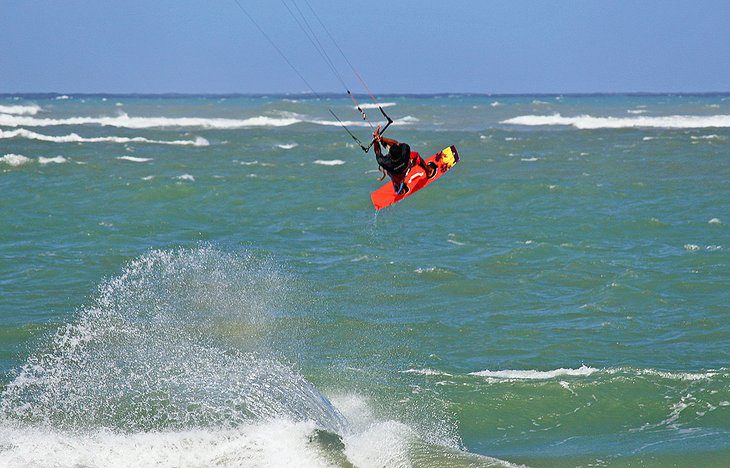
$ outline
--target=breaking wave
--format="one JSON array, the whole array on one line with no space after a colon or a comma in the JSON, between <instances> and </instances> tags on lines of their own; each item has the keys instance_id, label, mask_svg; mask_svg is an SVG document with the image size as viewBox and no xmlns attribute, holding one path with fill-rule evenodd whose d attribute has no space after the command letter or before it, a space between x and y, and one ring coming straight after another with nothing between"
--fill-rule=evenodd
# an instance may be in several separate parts
<instances>
[{"instance_id":1,"label":"breaking wave","mask_svg":"<svg viewBox=\"0 0 730 468\"><path fill-rule=\"evenodd\" d=\"M621 367L600 369L583 365L578 368L560 368L546 371L532 370L505 370L493 371L487 370L470 373L469 375L498 380L545 380L566 377L579 377L590 376L595 374L642 376L650 376L672 380L700 380L709 379L719 374L727 374L726 369L701 371L697 372L666 371L648 368L641 368Z\"/></svg>"},{"instance_id":2,"label":"breaking wave","mask_svg":"<svg viewBox=\"0 0 730 468\"><path fill-rule=\"evenodd\" d=\"M125 113L114 116L56 118L40 118L29 116L0 114L0 126L13 127L40 127L59 126L94 125L133 129L160 128L194 128L224 130L257 127L280 127L289 126L300 123L305 123L328 126L340 126L341 123L335 120L328 120L308 119L295 114L279 117L259 116L243 119L184 117L131 117ZM360 121L343 121L342 124L350 126L368 126L368 122ZM415 121L411 116L410 120L406 117L401 122Z\"/></svg>"},{"instance_id":3,"label":"breaking wave","mask_svg":"<svg viewBox=\"0 0 730 468\"><path fill-rule=\"evenodd\" d=\"M40 127L70 125L95 125L134 129L184 127L193 127L211 129L233 129L249 127L271 126L275 127L292 125L301 121L292 117L276 118L261 116L244 119L210 118L182 117L131 117L124 112L116 116L84 117L56 118L41 118L22 116L4 115L0 114L0 125L11 127L23 126L28 127Z\"/></svg>"},{"instance_id":4,"label":"breaking wave","mask_svg":"<svg viewBox=\"0 0 730 468\"><path fill-rule=\"evenodd\" d=\"M0 130L0 139L22 138L41 141L61 143L95 143L99 142L118 143L146 143L170 145L197 146L208 146L209 142L205 138L197 137L193 140L154 140L142 137L120 137L116 136L98 137L82 137L75 133L59 136L55 136L42 134L21 128L14 130Z\"/></svg>"},{"instance_id":5,"label":"breaking wave","mask_svg":"<svg viewBox=\"0 0 730 468\"><path fill-rule=\"evenodd\" d=\"M205 248L153 251L129 263L122 274L103 283L92 303L78 312L76 320L60 328L47 348L32 355L0 396L0 417L14 423L73 430L162 431L215 427L223 429L273 418L282 418L293 421L314 421L317 426L333 432L341 430L346 421L324 396L292 368L274 358L267 350L263 340L271 311L286 292L285 281L273 266L266 261L247 254L236 255ZM235 348L225 345L220 336L225 324L230 322L251 333L248 341Z\"/></svg>"},{"instance_id":6,"label":"breaking wave","mask_svg":"<svg viewBox=\"0 0 730 468\"><path fill-rule=\"evenodd\" d=\"M28 115L34 115L41 111L41 107L35 104L29 105L0 105L0 114Z\"/></svg>"},{"instance_id":7,"label":"breaking wave","mask_svg":"<svg viewBox=\"0 0 730 468\"><path fill-rule=\"evenodd\" d=\"M580 368L575 369L567 368L561 368L548 371L528 370L509 370L493 371L487 370L471 373L470 375L500 379L516 379L537 380L550 379L565 376L588 376L600 370L582 365Z\"/></svg>"},{"instance_id":8,"label":"breaking wave","mask_svg":"<svg viewBox=\"0 0 730 468\"><path fill-rule=\"evenodd\" d=\"M721 128L730 127L730 115L710 115L706 116L690 115L619 117L596 117L588 115L583 115L572 117L565 117L560 114L550 115L524 115L505 120L499 123L505 124L531 126L572 126L579 129L608 129L631 128L677 128L681 129L698 128Z\"/></svg>"},{"instance_id":9,"label":"breaking wave","mask_svg":"<svg viewBox=\"0 0 730 468\"><path fill-rule=\"evenodd\" d=\"M166 251L154 250L130 262L120 275L103 282L95 298L29 358L0 395L0 466L161 466L439 466L509 466L507 462L462 451L459 442L421 435L416 429L399 421L378 419L367 399L350 393L330 401L290 365L277 356L275 311L288 301L290 282L270 261L248 253L234 254L207 247Z\"/></svg>"}]
</instances>

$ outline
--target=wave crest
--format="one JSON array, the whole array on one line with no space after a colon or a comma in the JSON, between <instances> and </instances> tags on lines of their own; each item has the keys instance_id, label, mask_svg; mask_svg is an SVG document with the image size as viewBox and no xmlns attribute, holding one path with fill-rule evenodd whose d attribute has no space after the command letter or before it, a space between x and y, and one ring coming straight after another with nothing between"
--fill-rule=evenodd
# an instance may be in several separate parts
<instances>
[{"instance_id":1,"label":"wave crest","mask_svg":"<svg viewBox=\"0 0 730 468\"><path fill-rule=\"evenodd\" d=\"M37 127L94 125L133 129L162 128L196 128L218 130L226 130L259 127L283 127L301 123L328 126L338 126L342 125L360 127L369 126L367 122L361 120L355 121L345 121L313 119L295 114L288 113L280 117L258 116L242 119L189 117L131 117L123 112L116 116L84 117L54 118L40 118L28 116L4 114L0 113L0 126L13 127ZM419 121L410 115L398 120L401 123L409 123Z\"/></svg>"},{"instance_id":2,"label":"wave crest","mask_svg":"<svg viewBox=\"0 0 730 468\"><path fill-rule=\"evenodd\" d=\"M41 141L61 143L95 143L99 142L118 143L145 143L171 145L194 146L208 146L209 142L204 138L198 136L193 140L154 140L142 137L120 137L116 136L98 137L82 137L76 133L72 133L67 135L55 136L42 134L21 128L22 129L4 131L0 129L0 139L22 138Z\"/></svg>"},{"instance_id":3,"label":"wave crest","mask_svg":"<svg viewBox=\"0 0 730 468\"><path fill-rule=\"evenodd\" d=\"M530 126L572 126L579 129L609 129L632 128L675 128L679 129L702 128L721 128L730 127L730 115L710 115L706 116L694 115L649 116L626 117L596 117L588 115L583 115L572 117L565 117L557 113L550 115L523 115L499 122L503 124Z\"/></svg>"},{"instance_id":4,"label":"wave crest","mask_svg":"<svg viewBox=\"0 0 730 468\"><path fill-rule=\"evenodd\" d=\"M0 114L26 115L34 115L41 111L41 107L35 104L28 105L0 105Z\"/></svg>"}]
</instances>

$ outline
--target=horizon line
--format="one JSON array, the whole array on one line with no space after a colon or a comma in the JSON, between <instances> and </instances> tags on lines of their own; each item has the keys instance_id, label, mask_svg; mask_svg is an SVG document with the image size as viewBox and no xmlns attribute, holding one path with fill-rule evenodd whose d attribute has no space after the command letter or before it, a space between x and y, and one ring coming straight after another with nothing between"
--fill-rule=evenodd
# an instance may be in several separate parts
<instances>
[{"instance_id":1,"label":"horizon line","mask_svg":"<svg viewBox=\"0 0 730 468\"><path fill-rule=\"evenodd\" d=\"M345 92L322 92L318 93L306 92L212 92L105 92L70 92L42 91L40 92L0 92L0 97L55 97L67 95L88 97L92 96L107 97L207 97L288 97L295 96L310 99L316 99L320 97L348 97ZM444 97L453 96L476 97L571 97L631 96L715 96L730 95L730 90L726 91L669 91L665 92L643 91L611 92L537 92L503 93L468 92L399 93L388 93L376 94L380 97Z\"/></svg>"}]
</instances>

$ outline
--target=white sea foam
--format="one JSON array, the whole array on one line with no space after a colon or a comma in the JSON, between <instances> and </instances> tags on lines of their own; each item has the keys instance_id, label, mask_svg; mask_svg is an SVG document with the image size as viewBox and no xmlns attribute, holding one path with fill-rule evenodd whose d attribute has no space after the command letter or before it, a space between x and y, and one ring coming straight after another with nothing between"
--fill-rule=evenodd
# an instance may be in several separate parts
<instances>
[{"instance_id":1,"label":"white sea foam","mask_svg":"<svg viewBox=\"0 0 730 468\"><path fill-rule=\"evenodd\" d=\"M521 158L521 161L526 162L533 162L538 160L540 158L535 157L532 157L528 158Z\"/></svg>"},{"instance_id":2,"label":"white sea foam","mask_svg":"<svg viewBox=\"0 0 730 468\"><path fill-rule=\"evenodd\" d=\"M633 114L643 114L647 112L647 110L645 109L631 109L626 111L628 112L626 113Z\"/></svg>"},{"instance_id":3,"label":"white sea foam","mask_svg":"<svg viewBox=\"0 0 730 468\"><path fill-rule=\"evenodd\" d=\"M71 99L71 97L67 95L61 95L54 98L57 100L66 100Z\"/></svg>"},{"instance_id":4,"label":"white sea foam","mask_svg":"<svg viewBox=\"0 0 730 468\"><path fill-rule=\"evenodd\" d=\"M35 104L29 105L9 105L11 106L0 105L0 114L26 115L34 115L38 113L41 109L41 107Z\"/></svg>"},{"instance_id":5,"label":"white sea foam","mask_svg":"<svg viewBox=\"0 0 730 468\"><path fill-rule=\"evenodd\" d=\"M336 166L345 164L345 161L341 160L316 160L312 162L315 164L327 166Z\"/></svg>"},{"instance_id":6,"label":"white sea foam","mask_svg":"<svg viewBox=\"0 0 730 468\"><path fill-rule=\"evenodd\" d=\"M721 220L718 218L713 218L708 221L709 224L721 224Z\"/></svg>"},{"instance_id":7,"label":"white sea foam","mask_svg":"<svg viewBox=\"0 0 730 468\"><path fill-rule=\"evenodd\" d=\"M398 104L394 102L385 102L380 104L372 103L368 103L362 104L359 106L363 109L378 109L379 106L384 108L396 106ZM354 109L357 109L357 107L353 106Z\"/></svg>"},{"instance_id":8,"label":"white sea foam","mask_svg":"<svg viewBox=\"0 0 730 468\"><path fill-rule=\"evenodd\" d=\"M532 126L572 126L579 129L608 129L631 128L721 128L730 127L730 115L710 115L706 116L694 115L687 115L622 117L596 117L588 115L583 115L572 117L565 117L560 114L550 115L525 115L507 119L500 123L505 124Z\"/></svg>"},{"instance_id":9,"label":"white sea foam","mask_svg":"<svg viewBox=\"0 0 730 468\"><path fill-rule=\"evenodd\" d=\"M498 101L493 101L495 102L491 102L490 105L492 107L496 107L504 105L502 103Z\"/></svg>"},{"instance_id":10,"label":"white sea foam","mask_svg":"<svg viewBox=\"0 0 730 468\"><path fill-rule=\"evenodd\" d=\"M288 144L277 144L276 147L286 150L292 149L298 146L298 143L290 143Z\"/></svg>"},{"instance_id":11,"label":"white sea foam","mask_svg":"<svg viewBox=\"0 0 730 468\"><path fill-rule=\"evenodd\" d=\"M127 156L121 156L116 158L116 159L121 160L132 162L142 163L151 161L154 159L150 158L146 158Z\"/></svg>"},{"instance_id":12,"label":"white sea foam","mask_svg":"<svg viewBox=\"0 0 730 468\"><path fill-rule=\"evenodd\" d=\"M578 369L566 368L561 368L547 371L529 370L511 370L493 371L487 370L470 373L470 375L499 379L539 380L551 379L564 376L588 376L600 370L583 365Z\"/></svg>"},{"instance_id":13,"label":"white sea foam","mask_svg":"<svg viewBox=\"0 0 730 468\"><path fill-rule=\"evenodd\" d=\"M62 156L55 156L57 157L52 157L48 158L44 157L40 157L38 158L38 162L43 165L48 164L59 164L66 163L68 160Z\"/></svg>"},{"instance_id":14,"label":"white sea foam","mask_svg":"<svg viewBox=\"0 0 730 468\"><path fill-rule=\"evenodd\" d=\"M423 268L419 267L420 268L413 269L414 273L419 274L438 273L442 274L447 273L451 273L447 270L442 268L436 267L427 267Z\"/></svg>"},{"instance_id":15,"label":"white sea foam","mask_svg":"<svg viewBox=\"0 0 730 468\"><path fill-rule=\"evenodd\" d=\"M192 127L211 129L234 129L250 127L274 127L289 126L303 121L292 117L279 118L260 116L243 119L186 117L132 117L122 112L116 116L53 118L40 118L28 116L16 116L5 114L0 114L0 125L11 127L39 127L69 125L95 125L134 129L157 128Z\"/></svg>"},{"instance_id":16,"label":"white sea foam","mask_svg":"<svg viewBox=\"0 0 730 468\"><path fill-rule=\"evenodd\" d=\"M452 376L452 374L447 373L432 369L427 368L421 369L412 369L414 368L402 371L400 371L401 373L414 374L430 376Z\"/></svg>"},{"instance_id":17,"label":"white sea foam","mask_svg":"<svg viewBox=\"0 0 730 468\"><path fill-rule=\"evenodd\" d=\"M688 372L666 371L648 368L637 369L635 368L610 368L605 371L610 374L629 374L655 376L666 379L692 381L710 379L722 371L710 370L703 372Z\"/></svg>"},{"instance_id":18,"label":"white sea foam","mask_svg":"<svg viewBox=\"0 0 730 468\"><path fill-rule=\"evenodd\" d=\"M612 376L649 376L658 377L663 379L691 381L711 379L719 374L728 375L728 369L710 370L698 372L668 371L646 368L639 368L623 367L599 369L583 365L578 369L562 368L547 371L527 370L521 370L483 371L471 373L469 375L484 377L490 380L503 380L507 381L524 380L547 380L562 377L578 377L589 376L597 373Z\"/></svg>"},{"instance_id":19,"label":"white sea foam","mask_svg":"<svg viewBox=\"0 0 730 468\"><path fill-rule=\"evenodd\" d=\"M710 134L712 135L708 135L694 136L696 135L691 136L692 141L693 140L722 140L725 138L724 137L714 134Z\"/></svg>"},{"instance_id":20,"label":"white sea foam","mask_svg":"<svg viewBox=\"0 0 730 468\"><path fill-rule=\"evenodd\" d=\"M694 244L685 244L684 247L684 249L691 252L700 250L700 248L698 245Z\"/></svg>"},{"instance_id":21,"label":"white sea foam","mask_svg":"<svg viewBox=\"0 0 730 468\"><path fill-rule=\"evenodd\" d=\"M104 430L91 433L81 433L40 428L15 428L11 426L0 428L0 438L8 444L0 453L0 463L4 466L129 466L149 467L170 466L285 466L316 467L333 466L315 441L317 426L312 422L293 422L279 419L272 421L243 425L233 429L194 429L183 431L165 431L139 432L130 434Z\"/></svg>"},{"instance_id":22,"label":"white sea foam","mask_svg":"<svg viewBox=\"0 0 730 468\"><path fill-rule=\"evenodd\" d=\"M650 141L655 139L655 137L647 136L646 136L641 139L644 141Z\"/></svg>"},{"instance_id":23,"label":"white sea foam","mask_svg":"<svg viewBox=\"0 0 730 468\"><path fill-rule=\"evenodd\" d=\"M3 163L13 167L17 167L31 162L31 158L22 155L16 154L6 154L0 158L0 163Z\"/></svg>"},{"instance_id":24,"label":"white sea foam","mask_svg":"<svg viewBox=\"0 0 730 468\"><path fill-rule=\"evenodd\" d=\"M180 180L189 181L194 182L195 180L194 176L193 176L189 174L182 174L182 175L175 177L175 179Z\"/></svg>"},{"instance_id":25,"label":"white sea foam","mask_svg":"<svg viewBox=\"0 0 730 468\"><path fill-rule=\"evenodd\" d=\"M209 142L205 138L197 137L193 140L174 140L170 141L162 140L154 140L141 137L120 137L116 136L100 137L82 137L75 133L58 136L54 136L37 133L26 129L21 128L14 130L4 130L0 129L0 139L18 138L22 138L41 141L61 143L94 143L98 142L121 143L128 143L132 142L141 143L147 143L171 145L204 146L208 146Z\"/></svg>"},{"instance_id":26,"label":"white sea foam","mask_svg":"<svg viewBox=\"0 0 730 468\"><path fill-rule=\"evenodd\" d=\"M498 459L477 455L460 450L457 441L447 440L433 442L425 440L409 425L393 420L385 421L377 420L365 399L340 397L336 402L346 410L351 429L339 436L322 435L321 427L312 421L293 421L281 418L242 424L232 428L193 428L186 430L143 431L130 433L103 429L95 431L70 431L51 428L3 424L0 428L0 439L5 442L0 455L0 463L4 466L134 466L145 467L176 466L211 466L230 467L245 466L268 467L293 466L305 468L344 466L376 467L387 466L401 467L412 466L419 456L434 460L448 460L456 466L516 466Z\"/></svg>"},{"instance_id":27,"label":"white sea foam","mask_svg":"<svg viewBox=\"0 0 730 468\"><path fill-rule=\"evenodd\" d=\"M400 124L404 123L406 124L419 122L419 119L415 117L410 115L407 115L403 117L398 119L397 122Z\"/></svg>"}]
</instances>

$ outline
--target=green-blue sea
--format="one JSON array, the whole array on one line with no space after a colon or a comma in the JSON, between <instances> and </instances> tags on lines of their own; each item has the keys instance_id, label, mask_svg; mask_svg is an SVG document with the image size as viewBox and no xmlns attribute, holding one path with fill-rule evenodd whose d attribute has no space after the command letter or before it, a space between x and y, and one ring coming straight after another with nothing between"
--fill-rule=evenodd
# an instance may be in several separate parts
<instances>
[{"instance_id":1,"label":"green-blue sea","mask_svg":"<svg viewBox=\"0 0 730 468\"><path fill-rule=\"evenodd\" d=\"M728 466L730 462L730 95L561 95L515 96L463 95L383 96L380 103L395 121L387 133L425 156L455 144L462 161L435 183L394 206L375 212L369 194L382 184L373 154L361 151L327 111L329 107L365 142L372 131L347 98L333 95L212 96L58 95L0 95L0 465L5 466L553 466ZM368 116L377 122L381 112L369 105Z\"/></svg>"}]
</instances>

